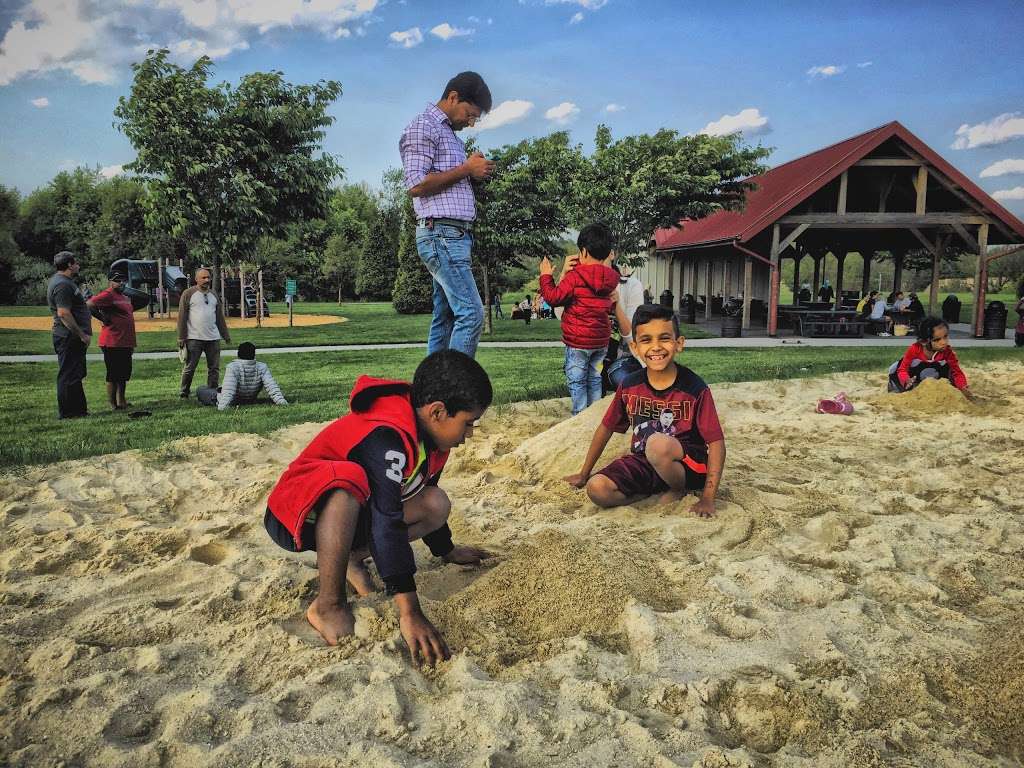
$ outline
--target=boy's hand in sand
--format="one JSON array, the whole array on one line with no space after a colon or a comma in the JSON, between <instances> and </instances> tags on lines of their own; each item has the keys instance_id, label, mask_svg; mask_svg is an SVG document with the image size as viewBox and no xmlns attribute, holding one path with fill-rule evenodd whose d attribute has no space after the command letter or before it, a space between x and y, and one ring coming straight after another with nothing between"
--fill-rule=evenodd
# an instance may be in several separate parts
<instances>
[{"instance_id":1,"label":"boy's hand in sand","mask_svg":"<svg viewBox=\"0 0 1024 768\"><path fill-rule=\"evenodd\" d=\"M585 488L589 478L588 476L582 473L578 473L563 477L563 480L575 488L580 489Z\"/></svg>"},{"instance_id":2,"label":"boy's hand in sand","mask_svg":"<svg viewBox=\"0 0 1024 768\"><path fill-rule=\"evenodd\" d=\"M451 653L441 634L424 615L421 610L415 592L395 595L400 611L399 623L401 633L409 648L412 660L416 664L422 663L433 665L440 661L450 658Z\"/></svg>"},{"instance_id":3,"label":"boy's hand in sand","mask_svg":"<svg viewBox=\"0 0 1024 768\"><path fill-rule=\"evenodd\" d=\"M491 553L483 549L469 546L456 546L446 555L442 557L446 562L450 563L466 565L477 565L483 560L493 556Z\"/></svg>"},{"instance_id":4,"label":"boy's hand in sand","mask_svg":"<svg viewBox=\"0 0 1024 768\"><path fill-rule=\"evenodd\" d=\"M553 275L553 267L550 260L546 256L541 259L539 266L539 270L541 275Z\"/></svg>"},{"instance_id":5,"label":"boy's hand in sand","mask_svg":"<svg viewBox=\"0 0 1024 768\"><path fill-rule=\"evenodd\" d=\"M711 518L715 516L716 512L713 500L701 497L691 508L694 515L703 518Z\"/></svg>"}]
</instances>

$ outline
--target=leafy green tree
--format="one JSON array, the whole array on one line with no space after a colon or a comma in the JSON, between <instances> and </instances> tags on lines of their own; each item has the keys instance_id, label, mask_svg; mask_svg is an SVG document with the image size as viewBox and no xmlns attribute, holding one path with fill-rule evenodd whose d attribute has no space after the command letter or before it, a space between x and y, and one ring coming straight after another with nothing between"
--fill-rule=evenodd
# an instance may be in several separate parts
<instances>
[{"instance_id":1,"label":"leafy green tree","mask_svg":"<svg viewBox=\"0 0 1024 768\"><path fill-rule=\"evenodd\" d=\"M356 292L360 297L373 300L382 300L391 298L397 270L396 254L391 248L392 239L389 233L389 216L382 212L370 230L363 250L359 258L356 279Z\"/></svg>"},{"instance_id":2,"label":"leafy green tree","mask_svg":"<svg viewBox=\"0 0 1024 768\"><path fill-rule=\"evenodd\" d=\"M15 232L15 238L20 248L28 257L49 264L56 253L62 250L72 250L82 265L83 272L88 275L103 268L89 250L89 241L94 225L100 214L101 202L97 189L100 179L97 169L78 168L73 171L59 173L49 184L34 191L22 202L19 220Z\"/></svg>"},{"instance_id":3,"label":"leafy green tree","mask_svg":"<svg viewBox=\"0 0 1024 768\"><path fill-rule=\"evenodd\" d=\"M745 193L754 186L747 178L766 170L759 162L769 154L768 148L743 146L740 134L724 136L681 136L674 130L662 129L653 135L642 134L613 141L608 126L600 125L596 132L594 152L568 182L571 188L570 223L578 228L595 221L604 221L613 231L619 254L645 254L655 229L677 226L682 219L699 219L723 209L730 210L742 207Z\"/></svg>"},{"instance_id":4,"label":"leafy green tree","mask_svg":"<svg viewBox=\"0 0 1024 768\"><path fill-rule=\"evenodd\" d=\"M403 221L398 256L398 269L393 292L393 305L397 313L404 314L426 313L433 310L433 280L418 254L415 238L416 219L411 198L407 196L403 212Z\"/></svg>"},{"instance_id":5,"label":"leafy green tree","mask_svg":"<svg viewBox=\"0 0 1024 768\"><path fill-rule=\"evenodd\" d=\"M358 272L360 256L366 247L368 235L368 228L355 209L347 209L334 216L332 225L333 233L327 241L321 271L326 280L336 286L337 303L341 303L343 297L353 299L356 295L356 276Z\"/></svg>"},{"instance_id":6,"label":"leafy green tree","mask_svg":"<svg viewBox=\"0 0 1024 768\"><path fill-rule=\"evenodd\" d=\"M212 87L206 85L213 67L209 57L202 57L188 70L168 62L168 50L150 51L143 61L133 65L134 78L129 97L121 97L115 112L120 128L134 145L138 156L127 168L147 178L149 189L147 219L154 227L184 238L200 258L210 257L218 281L222 257L249 260L262 235L285 236L289 223L327 215L330 182L342 171L333 157L319 152L325 128L334 122L326 110L341 93L341 84L325 80L309 86L286 83L281 72L253 73L243 77L236 88L227 83Z\"/></svg>"},{"instance_id":7,"label":"leafy green tree","mask_svg":"<svg viewBox=\"0 0 1024 768\"><path fill-rule=\"evenodd\" d=\"M491 178L475 185L477 218L474 229L473 259L480 268L484 302L488 309L484 332L491 333L490 298L491 281L510 268L521 266L520 258L553 255L560 251L559 242L569 222L570 185L566 182L581 171L584 162L580 148L570 145L567 132L557 132L545 137L527 140L490 151L486 155L496 164Z\"/></svg>"},{"instance_id":8,"label":"leafy green tree","mask_svg":"<svg viewBox=\"0 0 1024 768\"><path fill-rule=\"evenodd\" d=\"M17 190L0 185L0 303L13 303L17 297L19 286L15 278L15 269L23 257L14 239L14 231L17 224L20 199Z\"/></svg>"}]
</instances>

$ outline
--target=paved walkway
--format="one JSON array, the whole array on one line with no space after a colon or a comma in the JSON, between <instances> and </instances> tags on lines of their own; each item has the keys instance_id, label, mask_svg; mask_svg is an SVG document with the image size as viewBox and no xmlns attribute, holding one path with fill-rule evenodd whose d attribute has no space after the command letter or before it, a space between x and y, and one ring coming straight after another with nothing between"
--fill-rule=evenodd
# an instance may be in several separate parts
<instances>
[{"instance_id":1,"label":"paved walkway","mask_svg":"<svg viewBox=\"0 0 1024 768\"><path fill-rule=\"evenodd\" d=\"M868 336L858 339L811 338L787 336L776 338L764 336L746 336L738 338L712 338L687 340L686 346L691 349L710 348L767 348L820 347L895 347L904 348L912 341L911 337L884 337ZM375 345L337 345L261 348L257 351L260 357L273 354L406 349L425 349L425 343L392 343ZM974 339L970 334L970 327L966 324L954 324L951 329L951 338L955 348L979 347L1002 348L1014 346L1012 330L1007 331L1008 338L997 340ZM563 348L561 341L509 341L505 342L481 342L480 348ZM56 355L0 355L0 363L56 362ZM134 354L134 359L168 359L177 358L177 352L144 352ZM236 355L235 349L222 350L222 357L232 357ZM88 354L89 361L102 361L102 354Z\"/></svg>"}]
</instances>

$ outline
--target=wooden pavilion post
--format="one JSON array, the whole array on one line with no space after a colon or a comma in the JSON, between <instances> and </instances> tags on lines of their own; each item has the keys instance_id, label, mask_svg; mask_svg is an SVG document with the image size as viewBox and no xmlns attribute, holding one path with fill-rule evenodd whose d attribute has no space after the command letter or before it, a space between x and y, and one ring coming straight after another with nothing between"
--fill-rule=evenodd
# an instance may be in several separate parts
<instances>
[{"instance_id":1,"label":"wooden pavilion post","mask_svg":"<svg viewBox=\"0 0 1024 768\"><path fill-rule=\"evenodd\" d=\"M798 303L797 299L800 287L800 267L803 256L803 251L798 246L795 250L794 259L793 292L793 302L794 304Z\"/></svg>"},{"instance_id":2,"label":"wooden pavilion post","mask_svg":"<svg viewBox=\"0 0 1024 768\"><path fill-rule=\"evenodd\" d=\"M711 312L712 296L711 290L712 288L712 260L707 257L705 264L705 321L710 322L712 314Z\"/></svg>"},{"instance_id":3,"label":"wooden pavilion post","mask_svg":"<svg viewBox=\"0 0 1024 768\"><path fill-rule=\"evenodd\" d=\"M837 263L837 267L835 291L835 302L833 309L837 310L842 308L842 294L844 274L844 268L845 260L848 254L844 247L836 255Z\"/></svg>"},{"instance_id":4,"label":"wooden pavilion post","mask_svg":"<svg viewBox=\"0 0 1024 768\"><path fill-rule=\"evenodd\" d=\"M751 327L751 310L752 290L753 268L753 261L750 256L746 256L744 264L743 291L743 314L742 327L745 331Z\"/></svg>"},{"instance_id":5,"label":"wooden pavilion post","mask_svg":"<svg viewBox=\"0 0 1024 768\"><path fill-rule=\"evenodd\" d=\"M988 235L988 223L979 225L978 238L978 263L976 268L974 296L975 300L974 313L974 333L976 339L984 336L984 304L986 296L987 270L986 258Z\"/></svg>"},{"instance_id":6,"label":"wooden pavilion post","mask_svg":"<svg viewBox=\"0 0 1024 768\"><path fill-rule=\"evenodd\" d=\"M901 287L905 254L905 250L898 250L892 252L894 263L893 292L900 291Z\"/></svg>"},{"instance_id":7,"label":"wooden pavilion post","mask_svg":"<svg viewBox=\"0 0 1024 768\"><path fill-rule=\"evenodd\" d=\"M770 257L772 264L770 275L769 306L768 311L767 332L769 336L774 337L777 333L778 308L780 277L779 263L780 225L775 223L772 229L772 235Z\"/></svg>"},{"instance_id":8,"label":"wooden pavilion post","mask_svg":"<svg viewBox=\"0 0 1024 768\"><path fill-rule=\"evenodd\" d=\"M862 297L868 295L870 289L871 265L874 253L873 249L865 248L861 251L863 262L861 288L861 293Z\"/></svg>"},{"instance_id":9,"label":"wooden pavilion post","mask_svg":"<svg viewBox=\"0 0 1024 768\"><path fill-rule=\"evenodd\" d=\"M940 237L936 247L932 252L932 268L931 281L929 295L929 315L936 315L938 304L939 279L940 271L940 263L946 247L946 240Z\"/></svg>"},{"instance_id":10,"label":"wooden pavilion post","mask_svg":"<svg viewBox=\"0 0 1024 768\"><path fill-rule=\"evenodd\" d=\"M812 301L816 300L821 283L822 262L825 256L824 252L817 252L812 255L814 266L812 288Z\"/></svg>"}]
</instances>

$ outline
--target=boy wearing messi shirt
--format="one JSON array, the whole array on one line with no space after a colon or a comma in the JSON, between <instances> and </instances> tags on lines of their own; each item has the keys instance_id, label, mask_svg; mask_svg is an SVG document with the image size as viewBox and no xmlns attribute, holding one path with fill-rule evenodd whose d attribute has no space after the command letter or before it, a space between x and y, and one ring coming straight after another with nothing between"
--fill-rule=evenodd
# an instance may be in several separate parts
<instances>
[{"instance_id":1,"label":"boy wearing messi shirt","mask_svg":"<svg viewBox=\"0 0 1024 768\"><path fill-rule=\"evenodd\" d=\"M277 544L290 552L316 550L321 590L306 612L307 619L330 646L354 631L354 618L346 598L346 580L363 596L376 588L363 560L372 556L389 595L394 596L399 612L400 629L413 657L432 664L451 655L441 635L421 611L414 582L415 562L410 542L422 538L432 553L450 563L475 564L489 554L481 549L454 545L447 521L451 505L448 496L436 486L450 450L472 436L474 427L492 400L492 387L485 371L470 355L446 349L427 356L416 369L412 383L360 376L350 395L350 413L327 425L286 469L268 498L265 527Z\"/></svg>"},{"instance_id":2,"label":"boy wearing messi shirt","mask_svg":"<svg viewBox=\"0 0 1024 768\"><path fill-rule=\"evenodd\" d=\"M632 319L633 339L630 344L633 354L647 366L623 380L594 436L580 472L564 479L576 488L585 488L590 499L600 507L624 505L630 499L669 491L681 493L691 490L702 490L701 497L692 510L699 517L711 517L715 513L714 502L723 471L726 452L724 438L710 390L700 377L687 368L674 363L674 355L683 349L686 339L680 335L678 321L671 309L656 304L644 304L637 309ZM592 470L614 432L624 433L631 430L631 451L594 474Z\"/></svg>"}]
</instances>

